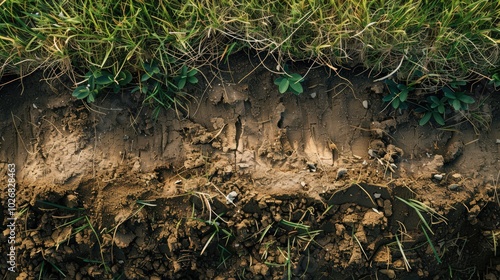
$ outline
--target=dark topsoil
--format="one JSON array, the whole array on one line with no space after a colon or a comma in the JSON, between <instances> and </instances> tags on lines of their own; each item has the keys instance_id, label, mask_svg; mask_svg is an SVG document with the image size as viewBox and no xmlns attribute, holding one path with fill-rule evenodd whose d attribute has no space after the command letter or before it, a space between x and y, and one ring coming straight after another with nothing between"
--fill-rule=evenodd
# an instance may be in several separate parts
<instances>
[{"instance_id":1,"label":"dark topsoil","mask_svg":"<svg viewBox=\"0 0 500 280\"><path fill-rule=\"evenodd\" d=\"M302 95L280 94L273 82L276 77L253 57L240 56L218 69L205 67L199 84L189 87L189 111L165 110L155 122L151 117L152 108L130 93L100 95L96 103L88 105L71 97L71 82L46 84L38 73L3 86L0 91L0 135L1 183L7 185L7 163L15 163L17 184L16 273L9 273L6 252L1 255L0 272L5 279L500 279L500 213L498 191L500 156L500 94L482 82L467 86L476 101L468 113L448 116L449 127L420 126L414 110L396 112L380 101L387 90L383 83L375 83L364 73L342 70L342 78L322 67L309 69L309 65L294 65L293 70L306 76ZM423 202L437 213L423 212L428 228L414 209L404 203L412 199ZM3 253L8 247L7 211L2 211L0 218L4 231L0 238ZM7 205L7 190L0 196L4 210ZM228 196L237 196L231 203Z\"/></svg>"}]
</instances>

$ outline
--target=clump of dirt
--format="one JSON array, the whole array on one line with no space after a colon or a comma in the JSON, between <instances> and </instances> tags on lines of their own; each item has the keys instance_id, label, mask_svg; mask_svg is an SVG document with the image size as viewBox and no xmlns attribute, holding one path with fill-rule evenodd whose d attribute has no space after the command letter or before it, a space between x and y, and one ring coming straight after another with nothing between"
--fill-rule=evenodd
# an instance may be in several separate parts
<instances>
[{"instance_id":1,"label":"clump of dirt","mask_svg":"<svg viewBox=\"0 0 500 280\"><path fill-rule=\"evenodd\" d=\"M497 254L499 223L498 173L500 146L496 142L500 137L500 95L486 85L472 85L470 90L486 108L477 107L492 120L481 131L473 120L445 128L419 126L414 111L390 111L381 100L386 90L384 84L372 82L365 74L343 71L340 78L324 68L295 68L296 72L307 75L302 95L279 94L273 82L276 77L252 59L236 56L230 65L219 65L217 76L207 78L188 90L198 99L189 104L189 112L169 111L151 120L151 108L127 93L105 95L93 105L74 100L64 86L59 85L56 92L39 81L40 73L23 80L23 95L19 83L10 83L0 90L6 101L0 104L0 153L2 174L7 174L7 163L16 164L16 273L8 272L6 254L2 255L1 270L10 279L60 278L65 279L406 279L494 278L500 276L500 260ZM6 247L10 232L7 227L0 239ZM0 218L6 226L9 218L4 212ZM3 205L8 201L5 191L1 197Z\"/></svg>"}]
</instances>

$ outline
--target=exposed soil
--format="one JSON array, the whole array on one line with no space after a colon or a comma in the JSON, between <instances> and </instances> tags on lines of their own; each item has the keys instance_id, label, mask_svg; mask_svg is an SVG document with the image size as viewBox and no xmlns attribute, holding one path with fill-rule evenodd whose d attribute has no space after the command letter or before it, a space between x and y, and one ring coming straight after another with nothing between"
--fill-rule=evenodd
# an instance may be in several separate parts
<instances>
[{"instance_id":1,"label":"exposed soil","mask_svg":"<svg viewBox=\"0 0 500 280\"><path fill-rule=\"evenodd\" d=\"M147 279L500 279L500 248L492 241L500 241L500 210L497 190L500 161L500 94L485 84L470 85L470 89L479 106L464 118L454 117L446 122L454 125L444 129L430 126L420 127L413 111L395 112L380 100L387 90L383 83L374 83L365 73L343 70L341 78L325 68L308 69L308 65L295 65L293 70L306 76L304 94L279 94L273 82L277 76L258 63L257 58L233 57L231 64L201 69L205 79L188 90L196 99L189 102L189 112L171 110L160 115L157 121L151 119L151 108L142 104L139 97L128 93L101 95L95 104L87 105L71 97L70 90L61 84L52 88L42 81L39 73L3 87L0 92L0 152L2 185L7 186L7 163L15 163L17 184L16 201L18 217L16 224L16 273L9 273L6 253L2 253L0 267L5 279ZM428 230L415 211L398 198L419 200L447 219L423 214L433 231ZM2 210L0 218L3 222L2 251L8 248L8 213ZM5 210L8 196L6 189L0 197ZM397 244L398 240L404 248L404 256ZM267 63L268 69L275 69L275 64ZM477 123L478 115L486 119Z\"/></svg>"}]
</instances>

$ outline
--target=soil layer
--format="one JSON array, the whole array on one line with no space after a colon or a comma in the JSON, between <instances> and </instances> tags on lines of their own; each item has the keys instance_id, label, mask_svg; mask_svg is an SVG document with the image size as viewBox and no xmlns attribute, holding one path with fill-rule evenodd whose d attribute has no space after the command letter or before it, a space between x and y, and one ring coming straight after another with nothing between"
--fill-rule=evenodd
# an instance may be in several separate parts
<instances>
[{"instance_id":1,"label":"soil layer","mask_svg":"<svg viewBox=\"0 0 500 280\"><path fill-rule=\"evenodd\" d=\"M15 272L11 272L8 253L1 254L0 273L3 279L500 279L500 261L498 243L500 239L500 217L498 181L500 162L500 94L486 84L480 83L467 87L476 102L467 113L448 116L447 127L419 126L417 112L393 110L381 100L388 91L382 82L374 82L364 73L342 70L340 76L326 68L297 64L291 70L306 76L303 95L280 94L273 82L278 76L270 71L276 65L240 55L227 64L202 68L200 83L189 88L188 111L172 109L164 112L155 120L151 118L152 108L130 92L101 94L95 104L85 104L71 97L69 83L44 83L41 72L1 87L0 120L0 176L4 191L1 196L3 233L0 237L2 252L10 252L9 237L14 234ZM8 182L13 176L16 180L15 201L9 201ZM15 230L8 226L12 221L9 202L15 203Z\"/></svg>"}]
</instances>

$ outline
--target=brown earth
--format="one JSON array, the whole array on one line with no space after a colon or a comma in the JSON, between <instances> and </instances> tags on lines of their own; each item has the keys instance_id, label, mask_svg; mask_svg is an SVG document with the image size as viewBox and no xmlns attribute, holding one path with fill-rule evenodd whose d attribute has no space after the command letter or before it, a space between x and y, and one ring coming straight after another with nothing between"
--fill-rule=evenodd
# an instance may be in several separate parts
<instances>
[{"instance_id":1,"label":"brown earth","mask_svg":"<svg viewBox=\"0 0 500 280\"><path fill-rule=\"evenodd\" d=\"M498 193L500 154L500 94L482 82L469 86L477 104L465 115L449 117L447 127L419 126L414 111L395 112L380 100L387 91L383 83L374 83L365 73L343 70L340 77L326 68L297 63L293 70L306 76L304 94L279 94L273 82L275 65L243 56L233 58L232 63L201 69L205 77L188 91L196 99L189 102L189 112L171 110L161 114L157 122L151 119L152 108L141 103L140 98L129 93L100 95L96 104L87 105L71 97L69 88L60 84L51 87L41 80L41 73L4 85L0 92L0 135L1 183L7 187L9 162L16 164L16 273L9 273L6 253L2 253L0 267L4 279L500 279L500 259L497 244L500 240L500 213ZM418 200L436 211L422 214L432 231L426 228L417 212L398 198ZM2 211L3 233L0 237L3 252L9 249L8 211ZM1 198L3 209L7 208L8 194L5 186ZM226 198L236 195L232 203Z\"/></svg>"}]
</instances>

